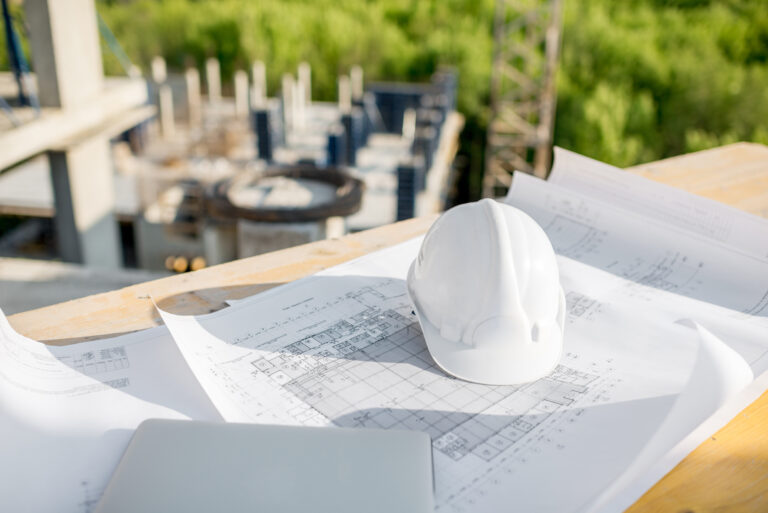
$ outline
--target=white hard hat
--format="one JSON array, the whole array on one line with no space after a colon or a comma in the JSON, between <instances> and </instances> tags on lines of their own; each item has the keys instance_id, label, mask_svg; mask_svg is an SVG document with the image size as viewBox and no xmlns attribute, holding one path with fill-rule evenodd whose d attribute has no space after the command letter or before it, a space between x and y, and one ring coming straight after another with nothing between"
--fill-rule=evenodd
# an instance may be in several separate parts
<instances>
[{"instance_id":1,"label":"white hard hat","mask_svg":"<svg viewBox=\"0 0 768 513\"><path fill-rule=\"evenodd\" d=\"M408 271L407 290L416 312L429 350L436 363L448 373L462 379L485 384L508 385L532 381L545 376L555 367L561 355L565 312L565 301L553 248L542 228L528 215L516 208L488 199L458 206L444 213L426 234L418 256Z\"/></svg>"}]
</instances>

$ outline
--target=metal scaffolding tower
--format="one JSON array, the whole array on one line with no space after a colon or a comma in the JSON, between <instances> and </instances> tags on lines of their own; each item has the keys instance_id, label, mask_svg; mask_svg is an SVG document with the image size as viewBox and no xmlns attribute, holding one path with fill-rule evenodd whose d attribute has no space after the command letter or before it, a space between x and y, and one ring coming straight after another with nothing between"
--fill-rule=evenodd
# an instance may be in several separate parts
<instances>
[{"instance_id":1,"label":"metal scaffolding tower","mask_svg":"<svg viewBox=\"0 0 768 513\"><path fill-rule=\"evenodd\" d=\"M549 168L553 133L556 98L555 80L559 54L563 0L496 0L493 65L491 76L491 115L488 127L483 197L493 197L504 193L511 183L511 174L515 169L544 178Z\"/></svg>"}]
</instances>

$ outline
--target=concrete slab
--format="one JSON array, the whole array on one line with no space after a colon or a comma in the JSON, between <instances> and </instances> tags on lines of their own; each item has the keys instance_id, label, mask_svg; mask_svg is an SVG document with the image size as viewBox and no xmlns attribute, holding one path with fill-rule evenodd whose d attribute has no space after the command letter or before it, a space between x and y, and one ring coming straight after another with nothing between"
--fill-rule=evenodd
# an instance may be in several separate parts
<instances>
[{"instance_id":1,"label":"concrete slab","mask_svg":"<svg viewBox=\"0 0 768 513\"><path fill-rule=\"evenodd\" d=\"M97 96L89 103L77 109L42 108L40 117L30 119L20 126L0 131L0 148L5 149L0 155L0 170L8 168L19 162L52 148L59 148L84 135L96 131L102 133L105 128L120 124L123 117L132 113L133 109L140 109L141 114L151 115L150 111L143 108L147 100L146 82L142 79L122 78L106 78L103 92Z\"/></svg>"},{"instance_id":2,"label":"concrete slab","mask_svg":"<svg viewBox=\"0 0 768 513\"><path fill-rule=\"evenodd\" d=\"M54 213L53 191L51 185L50 166L47 158L43 155L34 158L18 166L0 174L0 214L36 217L52 217ZM115 212L119 219L128 219L138 215L140 208L140 202L137 183L138 177L128 175L116 174L114 178L115 198Z\"/></svg>"},{"instance_id":3,"label":"concrete slab","mask_svg":"<svg viewBox=\"0 0 768 513\"><path fill-rule=\"evenodd\" d=\"M118 289L146 281L169 276L171 273L164 273L133 270L100 270L77 265L58 262L0 257L0 308L7 315L34 309L69 300Z\"/></svg>"}]
</instances>

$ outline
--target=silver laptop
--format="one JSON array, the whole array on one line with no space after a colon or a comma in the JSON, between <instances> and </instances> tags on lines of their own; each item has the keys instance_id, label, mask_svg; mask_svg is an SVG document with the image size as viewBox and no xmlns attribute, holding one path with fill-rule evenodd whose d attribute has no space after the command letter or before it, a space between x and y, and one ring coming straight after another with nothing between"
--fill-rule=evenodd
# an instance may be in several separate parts
<instances>
[{"instance_id":1,"label":"silver laptop","mask_svg":"<svg viewBox=\"0 0 768 513\"><path fill-rule=\"evenodd\" d=\"M431 513L433 509L433 483L431 442L428 434L416 431L301 427L164 420L147 420L138 427L96 509L96 513L151 512L268 512L391 513L396 512Z\"/></svg>"}]
</instances>

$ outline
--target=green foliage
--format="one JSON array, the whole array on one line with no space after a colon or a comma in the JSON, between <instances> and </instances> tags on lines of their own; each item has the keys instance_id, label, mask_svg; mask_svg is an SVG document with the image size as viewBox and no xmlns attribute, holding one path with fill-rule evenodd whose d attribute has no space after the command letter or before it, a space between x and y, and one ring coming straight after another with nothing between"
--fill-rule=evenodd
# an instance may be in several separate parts
<instances>
[{"instance_id":1,"label":"green foliage","mask_svg":"<svg viewBox=\"0 0 768 513\"><path fill-rule=\"evenodd\" d=\"M100 3L99 10L130 56L146 70L153 55L164 55L170 68L179 68L191 64L201 67L206 57L215 56L221 60L222 74L226 79L236 68L247 69L253 59L263 59L267 66L270 90L278 89L282 73L294 72L299 62L306 60L312 65L315 95L325 99L335 97L336 76L356 64L362 65L368 79L417 80L426 78L441 64L459 65L467 82L472 85L462 97L462 105L469 113L482 110L484 98L473 93L487 89L491 47L489 33L492 16L492 1L438 1L428 2L331 0L301 1L170 0L161 2L139 0L125 3ZM107 71L120 72L113 65ZM459 12L473 16L457 16Z\"/></svg>"},{"instance_id":2,"label":"green foliage","mask_svg":"<svg viewBox=\"0 0 768 513\"><path fill-rule=\"evenodd\" d=\"M588 155L622 166L742 140L758 140L765 136L768 120L768 7L763 1L625 1L627 2L594 1L567 3L556 131L556 143Z\"/></svg>"},{"instance_id":3,"label":"green foliage","mask_svg":"<svg viewBox=\"0 0 768 513\"><path fill-rule=\"evenodd\" d=\"M768 143L768 4L763 0L567 0L559 75L555 143L616 165L625 166L740 140ZM225 80L236 69L246 69L254 58L266 61L271 93L278 88L282 73L295 71L300 60L312 64L314 96L324 99L334 99L336 76L356 64L362 65L369 80L424 80L440 65L454 65L460 72L459 108L468 117L461 150L469 165L469 197L477 195L482 167L492 52L493 0L97 0L98 10L133 60L147 71L153 55L164 55L171 69L194 65L201 68L206 57L218 56ZM123 73L117 62L105 48L105 67L108 73ZM0 68L5 62L4 50L0 49Z\"/></svg>"}]
</instances>

